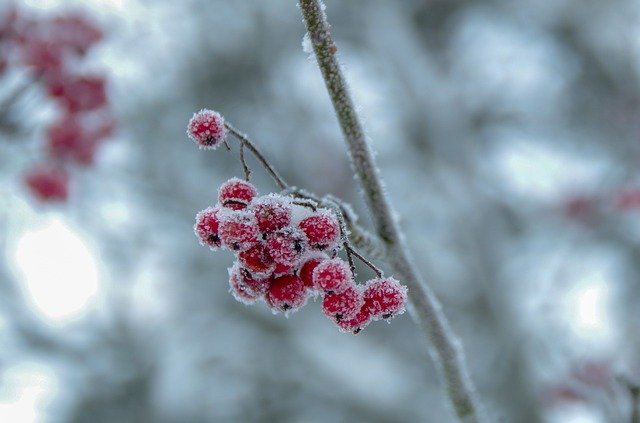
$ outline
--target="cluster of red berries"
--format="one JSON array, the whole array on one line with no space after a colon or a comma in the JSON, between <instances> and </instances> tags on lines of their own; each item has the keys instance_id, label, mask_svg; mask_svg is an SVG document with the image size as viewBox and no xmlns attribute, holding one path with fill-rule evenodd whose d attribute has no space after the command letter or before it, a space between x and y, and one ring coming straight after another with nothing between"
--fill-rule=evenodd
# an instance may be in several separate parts
<instances>
[{"instance_id":1,"label":"cluster of red berries","mask_svg":"<svg viewBox=\"0 0 640 423\"><path fill-rule=\"evenodd\" d=\"M258 196L256 188L249 182L234 177L221 185L218 194L218 203L198 213L194 229L201 244L215 250L225 248L235 252L236 260L229 270L230 289L236 299L249 305L262 299L274 313L283 312L287 314L303 307L310 296L322 296L322 312L334 321L342 331L357 333L373 320L384 319L404 313L406 300L406 288L391 278L377 278L360 285L356 284L351 266L336 255L342 245L343 237L339 220L334 211L297 204L295 197L276 194Z\"/></svg>"},{"instance_id":2,"label":"cluster of red berries","mask_svg":"<svg viewBox=\"0 0 640 423\"><path fill-rule=\"evenodd\" d=\"M33 18L25 15L16 8L11 8L0 20L0 75L6 77L9 73L21 71L26 84L41 84L45 94L56 104L59 111L59 118L48 127L43 147L45 162L36 165L25 173L24 179L27 186L36 197L45 201L64 201L68 198L69 172L73 166L87 167L93 164L96 153L104 140L110 136L115 128L115 120L109 108L104 76L82 72L83 60L88 52L103 36L102 31L94 24L81 15L70 14L48 18ZM0 110L0 113L17 114L17 110ZM18 107L15 101L10 106Z\"/></svg>"}]
</instances>

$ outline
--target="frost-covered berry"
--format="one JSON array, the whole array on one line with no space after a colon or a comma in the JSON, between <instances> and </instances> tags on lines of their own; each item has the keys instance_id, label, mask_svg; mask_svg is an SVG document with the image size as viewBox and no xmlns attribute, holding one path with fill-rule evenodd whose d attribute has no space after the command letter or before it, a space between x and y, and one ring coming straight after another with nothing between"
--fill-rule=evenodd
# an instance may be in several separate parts
<instances>
[{"instance_id":1,"label":"frost-covered berry","mask_svg":"<svg viewBox=\"0 0 640 423\"><path fill-rule=\"evenodd\" d=\"M290 224L292 215L292 209L289 200L285 197L275 194L272 194L255 199L251 205L251 209L256 217L260 231L265 234L284 228Z\"/></svg>"},{"instance_id":2,"label":"frost-covered berry","mask_svg":"<svg viewBox=\"0 0 640 423\"><path fill-rule=\"evenodd\" d=\"M219 227L219 236L223 245L233 251L244 251L259 243L259 234L257 224L255 218L251 213L244 211L236 211L222 210L217 214L220 220Z\"/></svg>"},{"instance_id":3,"label":"frost-covered berry","mask_svg":"<svg viewBox=\"0 0 640 423\"><path fill-rule=\"evenodd\" d=\"M67 200L68 194L69 177L66 171L62 168L45 166L40 166L32 169L27 172L24 177L25 183L33 195L41 201L46 202L51 202L58 201L62 202Z\"/></svg>"},{"instance_id":4,"label":"frost-covered berry","mask_svg":"<svg viewBox=\"0 0 640 423\"><path fill-rule=\"evenodd\" d=\"M297 266L302 259L303 255L307 248L307 243L305 235L299 229L292 227L288 227L272 233L268 235L265 243L267 252L274 261L285 266Z\"/></svg>"},{"instance_id":5,"label":"frost-covered berry","mask_svg":"<svg viewBox=\"0 0 640 423\"><path fill-rule=\"evenodd\" d=\"M326 254L322 253L316 253L305 259L305 260L300 268L299 275L303 282L306 287L311 289L315 289L313 282L313 272L319 263L325 260L328 260L329 258Z\"/></svg>"},{"instance_id":6,"label":"frost-covered berry","mask_svg":"<svg viewBox=\"0 0 640 423\"><path fill-rule=\"evenodd\" d=\"M273 275L275 277L284 275L288 274L292 274L295 272L296 268L295 266L291 266L278 263L276 263L274 268Z\"/></svg>"},{"instance_id":7,"label":"frost-covered berry","mask_svg":"<svg viewBox=\"0 0 640 423\"><path fill-rule=\"evenodd\" d=\"M328 294L324 296L322 303L322 312L327 316L337 321L344 320L350 320L356 315L361 308L363 303L362 294L358 286L354 283L342 292L338 294Z\"/></svg>"},{"instance_id":8,"label":"frost-covered berry","mask_svg":"<svg viewBox=\"0 0 640 423\"><path fill-rule=\"evenodd\" d=\"M256 188L249 182L234 177L223 183L218 190L218 200L223 206L234 210L238 210L245 209L257 194Z\"/></svg>"},{"instance_id":9,"label":"frost-covered berry","mask_svg":"<svg viewBox=\"0 0 640 423\"><path fill-rule=\"evenodd\" d=\"M246 269L240 268L239 272L240 272L242 282L246 289L258 296L261 297L266 294L271 284L272 280L271 276L265 277L259 277L252 274L248 271Z\"/></svg>"},{"instance_id":10,"label":"frost-covered berry","mask_svg":"<svg viewBox=\"0 0 640 423\"><path fill-rule=\"evenodd\" d=\"M300 229L305 233L309 241L309 244L313 249L324 250L335 247L340 240L340 226L335 214L328 210L320 210L310 216L303 219L299 224Z\"/></svg>"},{"instance_id":11,"label":"frost-covered berry","mask_svg":"<svg viewBox=\"0 0 640 423\"><path fill-rule=\"evenodd\" d=\"M325 260L318 264L313 271L312 277L314 286L328 294L340 293L347 289L353 282L353 276L348 263L338 257L333 259Z\"/></svg>"},{"instance_id":12,"label":"frost-covered berry","mask_svg":"<svg viewBox=\"0 0 640 423\"><path fill-rule=\"evenodd\" d=\"M404 313L407 300L407 288L399 283L398 281L392 278L387 278L383 279L374 279L367 282L364 289L363 295L365 303L365 307L370 311L372 318L376 320L381 318L386 319Z\"/></svg>"},{"instance_id":13,"label":"frost-covered berry","mask_svg":"<svg viewBox=\"0 0 640 423\"><path fill-rule=\"evenodd\" d=\"M354 317L348 320L344 319L336 322L337 325L342 332L357 334L363 329L372 321L372 317L369 309L363 306L359 310Z\"/></svg>"},{"instance_id":14,"label":"frost-covered berry","mask_svg":"<svg viewBox=\"0 0 640 423\"><path fill-rule=\"evenodd\" d=\"M244 282L237 266L232 266L229 270L229 279L230 291L236 300L245 304L252 304L260 297L247 287Z\"/></svg>"},{"instance_id":15,"label":"frost-covered berry","mask_svg":"<svg viewBox=\"0 0 640 423\"><path fill-rule=\"evenodd\" d=\"M271 284L267 293L266 299L268 303L274 311L292 311L300 308L306 303L308 295L301 279L295 275L286 275L274 279Z\"/></svg>"},{"instance_id":16,"label":"frost-covered berry","mask_svg":"<svg viewBox=\"0 0 640 423\"><path fill-rule=\"evenodd\" d=\"M219 219L218 215L219 209L218 207L208 207L208 208L199 212L196 216L196 222L194 226L194 231L199 240L200 244L204 246L207 246L213 250L216 250L221 247L221 240L219 234Z\"/></svg>"},{"instance_id":17,"label":"frost-covered berry","mask_svg":"<svg viewBox=\"0 0 640 423\"><path fill-rule=\"evenodd\" d=\"M203 149L215 149L224 141L226 134L226 128L224 124L224 119L219 113L207 109L203 109L193 115L188 124L187 133L190 138Z\"/></svg>"},{"instance_id":18,"label":"frost-covered berry","mask_svg":"<svg viewBox=\"0 0 640 423\"><path fill-rule=\"evenodd\" d=\"M271 258L267 253L263 244L259 243L248 249L240 253L238 256L239 261L243 268L247 270L256 276L268 276L272 274L275 268L275 264Z\"/></svg>"}]
</instances>

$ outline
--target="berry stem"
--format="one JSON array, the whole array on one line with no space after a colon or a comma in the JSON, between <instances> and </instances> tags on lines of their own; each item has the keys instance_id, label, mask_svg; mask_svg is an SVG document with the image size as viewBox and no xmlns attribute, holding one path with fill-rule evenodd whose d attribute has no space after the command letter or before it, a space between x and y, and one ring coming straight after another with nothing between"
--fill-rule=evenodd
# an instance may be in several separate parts
<instances>
[{"instance_id":1,"label":"berry stem","mask_svg":"<svg viewBox=\"0 0 640 423\"><path fill-rule=\"evenodd\" d=\"M383 276L383 272L376 266L370 261L363 256L349 244L345 245L346 250L348 254L351 254L356 257L375 272L378 278L382 278Z\"/></svg>"},{"instance_id":2,"label":"berry stem","mask_svg":"<svg viewBox=\"0 0 640 423\"><path fill-rule=\"evenodd\" d=\"M246 181L250 181L251 171L246 162L245 159L244 153L245 143L244 141L241 141L240 149L239 156L240 154L240 159L243 169Z\"/></svg>"},{"instance_id":3,"label":"berry stem","mask_svg":"<svg viewBox=\"0 0 640 423\"><path fill-rule=\"evenodd\" d=\"M404 244L404 238L394 217L391 206L383 189L383 185L368 141L350 95L349 90L336 56L337 48L332 38L323 8L319 0L298 0L303 18L316 58L348 147L351 163L363 189L366 202L372 215L376 231L380 239L386 244L389 264L399 276L405 280L409 288L409 295L415 321L426 333L434 348L433 356L442 373L446 387L446 391L453 407L453 411L461 421L474 422L481 421L480 407L472 381L469 377L460 343L452 331L448 322L435 295L419 274Z\"/></svg>"},{"instance_id":4,"label":"berry stem","mask_svg":"<svg viewBox=\"0 0 640 423\"><path fill-rule=\"evenodd\" d=\"M225 126L229 132L233 135L243 144L247 147L247 148L262 165L270 175L281 190L287 189L288 185L276 171L273 167L254 144L251 141L247 136L239 131L226 121Z\"/></svg>"}]
</instances>

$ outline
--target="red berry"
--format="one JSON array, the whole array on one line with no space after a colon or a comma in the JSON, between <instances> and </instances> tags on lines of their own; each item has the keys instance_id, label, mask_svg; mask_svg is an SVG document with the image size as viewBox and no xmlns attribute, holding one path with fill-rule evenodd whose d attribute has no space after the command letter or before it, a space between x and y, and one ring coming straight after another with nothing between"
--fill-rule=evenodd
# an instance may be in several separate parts
<instances>
[{"instance_id":1,"label":"red berry","mask_svg":"<svg viewBox=\"0 0 640 423\"><path fill-rule=\"evenodd\" d=\"M273 273L274 276L281 276L287 274L291 274L295 272L295 266L289 266L278 263L276 263L275 266Z\"/></svg>"},{"instance_id":2,"label":"red berry","mask_svg":"<svg viewBox=\"0 0 640 423\"><path fill-rule=\"evenodd\" d=\"M337 294L328 294L323 298L322 307L322 312L327 316L337 321L343 320L350 320L356 315L361 308L363 303L362 294L357 285L354 283L341 293Z\"/></svg>"},{"instance_id":3,"label":"red berry","mask_svg":"<svg viewBox=\"0 0 640 423\"><path fill-rule=\"evenodd\" d=\"M303 219L299 224L300 229L304 232L309 240L310 246L315 249L324 250L335 247L340 240L340 228L339 223L334 213L328 210L319 210L310 216Z\"/></svg>"},{"instance_id":4,"label":"red berry","mask_svg":"<svg viewBox=\"0 0 640 423\"><path fill-rule=\"evenodd\" d=\"M196 216L196 222L194 226L194 231L201 245L210 247L212 250L216 250L221 247L221 242L219 234L219 219L217 215L219 211L219 207L208 207L208 208L199 212Z\"/></svg>"},{"instance_id":5,"label":"red berry","mask_svg":"<svg viewBox=\"0 0 640 423\"><path fill-rule=\"evenodd\" d=\"M226 129L224 119L220 114L214 111L206 109L203 109L193 115L188 124L187 133L190 138L203 149L214 149L224 142L226 134Z\"/></svg>"},{"instance_id":6,"label":"red berry","mask_svg":"<svg viewBox=\"0 0 640 423\"><path fill-rule=\"evenodd\" d=\"M69 159L79 164L86 165L93 163L96 150L98 143L91 137L86 132L78 120L72 115L66 115L49 128L47 136L47 148L51 156L58 159Z\"/></svg>"},{"instance_id":7,"label":"red berry","mask_svg":"<svg viewBox=\"0 0 640 423\"><path fill-rule=\"evenodd\" d=\"M245 209L257 194L256 188L249 182L233 177L221 185L218 191L218 201L225 207L235 210Z\"/></svg>"},{"instance_id":8,"label":"red berry","mask_svg":"<svg viewBox=\"0 0 640 423\"><path fill-rule=\"evenodd\" d=\"M319 263L323 261L328 259L327 255L323 253L317 253L312 255L304 261L300 269L299 274L304 283L307 288L314 289L315 287L313 283L313 272Z\"/></svg>"},{"instance_id":9,"label":"red berry","mask_svg":"<svg viewBox=\"0 0 640 423\"><path fill-rule=\"evenodd\" d=\"M219 227L219 235L223 245L233 251L244 251L259 243L259 234L255 217L251 213L244 211L231 211L223 209L217 214L220 220Z\"/></svg>"},{"instance_id":10,"label":"red berry","mask_svg":"<svg viewBox=\"0 0 640 423\"><path fill-rule=\"evenodd\" d=\"M232 266L229 270L229 277L230 291L236 300L245 304L251 304L255 302L259 297L259 296L246 286L241 275L238 270L238 266Z\"/></svg>"},{"instance_id":11,"label":"red berry","mask_svg":"<svg viewBox=\"0 0 640 423\"><path fill-rule=\"evenodd\" d=\"M369 309L373 319L377 320L381 318L386 319L404 313L407 300L407 288L399 283L398 281L392 278L374 279L367 282L363 294L365 303L365 307Z\"/></svg>"},{"instance_id":12,"label":"red berry","mask_svg":"<svg viewBox=\"0 0 640 423\"><path fill-rule=\"evenodd\" d=\"M318 264L314 270L312 276L314 286L328 294L340 293L347 289L353 282L353 276L348 263L338 257L333 259L325 260Z\"/></svg>"},{"instance_id":13,"label":"red berry","mask_svg":"<svg viewBox=\"0 0 640 423\"><path fill-rule=\"evenodd\" d=\"M292 211L290 203L287 198L276 194L269 194L271 195L261 197L252 202L251 208L257 219L259 230L263 233L269 233L283 228L289 225L291 221Z\"/></svg>"},{"instance_id":14,"label":"red berry","mask_svg":"<svg viewBox=\"0 0 640 423\"><path fill-rule=\"evenodd\" d=\"M47 79L48 94L57 99L68 111L72 113L97 109L107 104L107 97L104 77L92 75L80 76L75 75L71 76L66 75Z\"/></svg>"},{"instance_id":15,"label":"red berry","mask_svg":"<svg viewBox=\"0 0 640 423\"><path fill-rule=\"evenodd\" d=\"M80 54L84 54L88 49L102 38L102 31L95 25L82 16L78 15L66 15L68 16L57 17L51 22L50 31L50 37L63 47L68 48Z\"/></svg>"},{"instance_id":16,"label":"red berry","mask_svg":"<svg viewBox=\"0 0 640 423\"><path fill-rule=\"evenodd\" d=\"M51 41L33 37L29 37L24 43L22 52L25 65L35 68L40 74L57 74L61 71L63 60L61 46Z\"/></svg>"},{"instance_id":17,"label":"red berry","mask_svg":"<svg viewBox=\"0 0 640 423\"><path fill-rule=\"evenodd\" d=\"M45 166L40 166L32 169L25 174L24 179L27 186L34 196L40 200L45 202L52 201L66 201L68 197L68 191L69 177L66 171L62 168Z\"/></svg>"},{"instance_id":18,"label":"red berry","mask_svg":"<svg viewBox=\"0 0 640 423\"><path fill-rule=\"evenodd\" d=\"M290 267L297 266L300 262L307 247L306 238L302 232L292 227L288 227L269 234L266 240L266 249L268 254L272 257L275 262Z\"/></svg>"},{"instance_id":19,"label":"red berry","mask_svg":"<svg viewBox=\"0 0 640 423\"><path fill-rule=\"evenodd\" d=\"M240 267L239 272L244 286L250 291L256 295L260 297L266 294L272 282L272 278L270 276L264 277L258 277L252 274L246 269Z\"/></svg>"},{"instance_id":20,"label":"red berry","mask_svg":"<svg viewBox=\"0 0 640 423\"><path fill-rule=\"evenodd\" d=\"M273 272L275 268L275 264L271 258L267 253L263 244L260 243L240 253L238 258L243 268L247 270L256 276L270 276Z\"/></svg>"},{"instance_id":21,"label":"red berry","mask_svg":"<svg viewBox=\"0 0 640 423\"><path fill-rule=\"evenodd\" d=\"M274 279L268 291L266 299L268 303L274 311L283 311L285 312L297 310L305 304L307 299L307 292L301 279L295 275L286 275Z\"/></svg>"},{"instance_id":22,"label":"red berry","mask_svg":"<svg viewBox=\"0 0 640 423\"><path fill-rule=\"evenodd\" d=\"M369 309L363 306L359 310L354 317L348 320L343 319L336 322L337 325L342 332L357 334L369 324L372 320L371 315Z\"/></svg>"}]
</instances>

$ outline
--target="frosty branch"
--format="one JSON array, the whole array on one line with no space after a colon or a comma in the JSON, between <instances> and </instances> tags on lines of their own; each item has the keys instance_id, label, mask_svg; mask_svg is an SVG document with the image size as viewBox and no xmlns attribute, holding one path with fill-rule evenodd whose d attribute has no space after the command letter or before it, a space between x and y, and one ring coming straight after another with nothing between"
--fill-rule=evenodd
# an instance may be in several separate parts
<instances>
[{"instance_id":1,"label":"frosty branch","mask_svg":"<svg viewBox=\"0 0 640 423\"><path fill-rule=\"evenodd\" d=\"M404 245L403 236L395 220L371 151L355 108L336 56L337 48L332 38L323 8L319 0L300 0L299 4L312 46L345 139L348 147L352 165L363 189L365 199L373 218L376 232L387 248L387 261L394 270L409 285L409 297L414 311L413 315L417 324L425 330L435 350L433 355L443 374L447 392L455 413L459 419L467 421L477 421L481 419L478 402L472 382L469 378L460 344L453 333L437 299L418 273Z\"/></svg>"}]
</instances>

